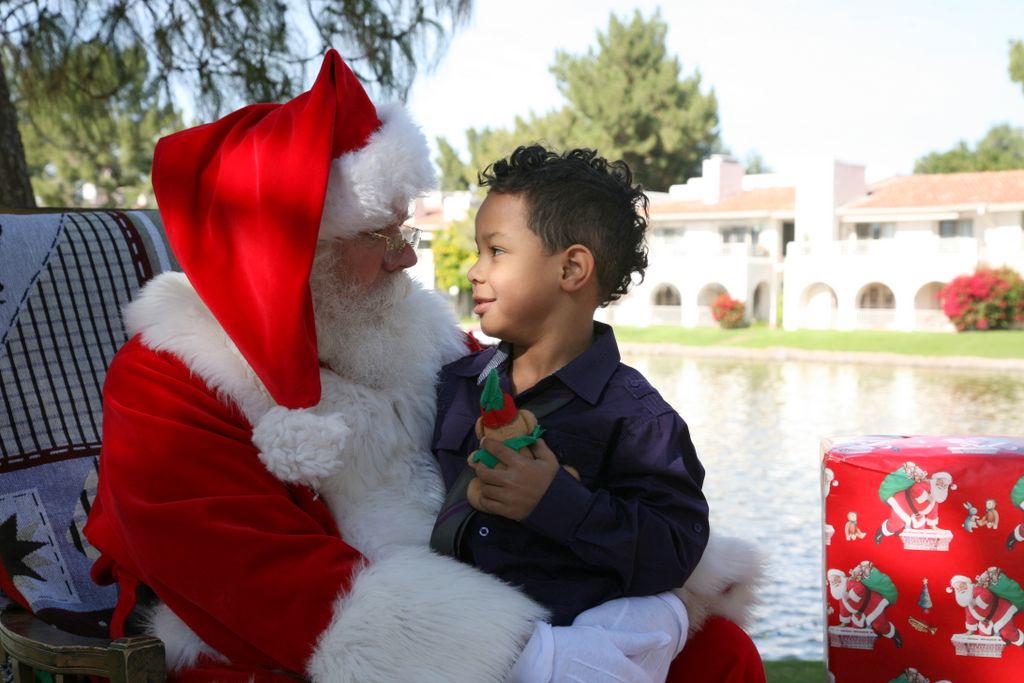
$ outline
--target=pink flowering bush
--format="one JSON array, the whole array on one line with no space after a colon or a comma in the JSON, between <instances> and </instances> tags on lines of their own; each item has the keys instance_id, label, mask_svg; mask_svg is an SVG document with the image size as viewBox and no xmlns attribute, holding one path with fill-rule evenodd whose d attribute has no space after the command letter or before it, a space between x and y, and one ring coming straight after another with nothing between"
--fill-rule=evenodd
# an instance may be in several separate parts
<instances>
[{"instance_id":1,"label":"pink flowering bush","mask_svg":"<svg viewBox=\"0 0 1024 683\"><path fill-rule=\"evenodd\" d=\"M733 299L727 294L723 293L713 302L711 308L714 319L719 323L722 328L730 329L735 328L742 327L746 324L744 319L745 307L743 302Z\"/></svg>"},{"instance_id":2,"label":"pink flowering bush","mask_svg":"<svg viewBox=\"0 0 1024 683\"><path fill-rule=\"evenodd\" d=\"M1024 323L1024 281L1018 273L1008 268L992 269L981 267L974 274L959 276L943 288L940 295L943 310L958 331L975 330L1006 329L1015 323Z\"/></svg>"}]
</instances>

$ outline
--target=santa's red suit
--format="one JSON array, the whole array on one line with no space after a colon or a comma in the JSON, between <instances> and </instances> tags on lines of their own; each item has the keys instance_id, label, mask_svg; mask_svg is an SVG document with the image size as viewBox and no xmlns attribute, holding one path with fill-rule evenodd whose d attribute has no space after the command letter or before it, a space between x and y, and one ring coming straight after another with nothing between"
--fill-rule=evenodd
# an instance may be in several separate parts
<instances>
[{"instance_id":1,"label":"santa's red suit","mask_svg":"<svg viewBox=\"0 0 1024 683\"><path fill-rule=\"evenodd\" d=\"M1014 620L1018 610L1011 602L996 595L986 587L975 585L972 590L970 600L965 608L965 624L967 632L974 635L989 636L998 635L1008 644L1020 646L1024 645L1024 633L1015 625Z\"/></svg>"},{"instance_id":2,"label":"santa's red suit","mask_svg":"<svg viewBox=\"0 0 1024 683\"><path fill-rule=\"evenodd\" d=\"M900 533L905 528L913 529L936 528L938 524L938 503L933 500L930 482L926 480L914 484L909 488L894 495L886 501L892 510L889 518L882 525L883 534L887 536Z\"/></svg>"},{"instance_id":3,"label":"santa's red suit","mask_svg":"<svg viewBox=\"0 0 1024 683\"><path fill-rule=\"evenodd\" d=\"M425 547L441 494L426 445L433 424L432 370L463 352L456 327L436 299L417 289L407 305L420 333L419 357L409 358L406 386L378 393L346 382L328 370L321 371L323 398L313 410L290 411L276 406L180 273L154 279L127 313L134 337L113 360L105 388L103 477L87 533L103 555L93 571L100 582L119 581L121 593L111 635L119 636L140 582L152 589L164 603L147 615L151 632L164 640L173 669L225 664L270 680L276 671L305 674L321 680L388 680L387 671L450 670L454 680L500 680L543 611L515 590L456 561L434 555ZM472 651L453 656L471 643Z\"/></svg>"},{"instance_id":4,"label":"santa's red suit","mask_svg":"<svg viewBox=\"0 0 1024 683\"><path fill-rule=\"evenodd\" d=\"M863 583L850 578L846 583L845 590L840 601L840 611L839 616L841 625L862 628L870 627L877 635L889 638L894 638L896 634L895 626L890 623L886 613L889 602L878 592L869 590Z\"/></svg>"},{"instance_id":5,"label":"santa's red suit","mask_svg":"<svg viewBox=\"0 0 1024 683\"><path fill-rule=\"evenodd\" d=\"M435 415L435 382L440 366L466 352L464 338L441 298L414 285L382 317L380 335L393 371L372 387L320 366L309 279L318 240L347 240L400 221L410 200L433 180L424 138L397 110L382 111L380 119L345 64L331 52L312 90L284 105L253 105L216 122L163 139L156 150L153 180L168 237L184 272L157 276L126 309L127 343L113 360L104 389L104 437L98 492L85 533L100 553L93 576L121 587L110 633L117 638L138 616L144 630L164 640L171 677L186 680L438 681L502 682L544 610L511 586L426 547L444 491L428 445ZM682 593L694 625L710 612L741 616L750 605L750 551L723 558L710 547ZM720 648L741 650L741 665L716 680L764 680L756 652L743 634L714 622ZM682 658L701 681L701 657ZM712 604L723 590L732 604Z\"/></svg>"}]
</instances>

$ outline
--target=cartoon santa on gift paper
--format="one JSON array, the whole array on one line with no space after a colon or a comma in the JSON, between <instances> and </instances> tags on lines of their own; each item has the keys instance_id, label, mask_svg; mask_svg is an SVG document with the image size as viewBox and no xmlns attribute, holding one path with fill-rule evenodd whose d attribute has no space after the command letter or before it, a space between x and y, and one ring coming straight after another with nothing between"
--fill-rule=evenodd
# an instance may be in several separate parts
<instances>
[{"instance_id":1,"label":"cartoon santa on gift paper","mask_svg":"<svg viewBox=\"0 0 1024 683\"><path fill-rule=\"evenodd\" d=\"M939 528L939 505L947 499L949 491L957 488L949 472L939 472L929 477L927 472L909 460L895 471L886 476L879 487L879 498L891 508L890 517L877 529L874 538L877 545L886 537L900 534L907 550L947 550L953 532Z\"/></svg>"},{"instance_id":2,"label":"cartoon santa on gift paper","mask_svg":"<svg viewBox=\"0 0 1024 683\"><path fill-rule=\"evenodd\" d=\"M894 624L890 622L886 612L897 600L898 592L890 577L876 568L870 561L863 561L850 570L848 577L839 569L828 569L827 578L831 595L839 604L839 626L829 626L830 642L833 646L872 650L875 636L892 639L897 647L902 647L903 641Z\"/></svg>"},{"instance_id":3,"label":"cartoon santa on gift paper","mask_svg":"<svg viewBox=\"0 0 1024 683\"><path fill-rule=\"evenodd\" d=\"M1024 633L1015 624L1016 615L1024 606L1024 592L1018 582L1009 577L998 567L990 567L971 581L967 576L957 575L952 578L946 592L954 594L957 604L964 608L965 618L965 633L953 635L953 642L957 649L957 654L972 656L1001 657L1002 643L1024 647ZM991 642L999 640L1003 643Z\"/></svg>"}]
</instances>

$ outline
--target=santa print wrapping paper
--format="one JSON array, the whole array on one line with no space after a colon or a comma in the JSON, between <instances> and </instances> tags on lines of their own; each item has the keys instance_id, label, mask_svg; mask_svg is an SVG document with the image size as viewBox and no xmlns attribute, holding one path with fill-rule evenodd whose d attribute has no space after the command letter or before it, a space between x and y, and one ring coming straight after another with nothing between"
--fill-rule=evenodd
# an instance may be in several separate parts
<instances>
[{"instance_id":1,"label":"santa print wrapping paper","mask_svg":"<svg viewBox=\"0 0 1024 683\"><path fill-rule=\"evenodd\" d=\"M881 436L827 439L822 442L825 640L827 669L834 683L978 683L1024 681L1024 529L1024 437L907 437Z\"/></svg>"}]
</instances>

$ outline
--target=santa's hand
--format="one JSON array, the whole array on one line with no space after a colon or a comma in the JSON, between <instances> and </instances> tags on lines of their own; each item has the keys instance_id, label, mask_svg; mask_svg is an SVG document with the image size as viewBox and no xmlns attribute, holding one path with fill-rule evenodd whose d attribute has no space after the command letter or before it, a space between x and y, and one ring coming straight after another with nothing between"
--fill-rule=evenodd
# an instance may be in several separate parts
<instances>
[{"instance_id":1,"label":"santa's hand","mask_svg":"<svg viewBox=\"0 0 1024 683\"><path fill-rule=\"evenodd\" d=\"M652 680L664 681L672 661L685 645L689 624L686 609L681 600L672 592L652 596L621 598L611 600L581 613L573 622L573 626L588 626L602 628L610 632L629 633L660 637L646 650L626 653L632 661L643 669Z\"/></svg>"},{"instance_id":2,"label":"santa's hand","mask_svg":"<svg viewBox=\"0 0 1024 683\"><path fill-rule=\"evenodd\" d=\"M530 514L542 498L558 471L560 466L554 454L541 439L529 446L532 457L522 455L517 451L494 439L484 438L480 446L493 455L500 463L492 469L480 462L469 462L480 482L479 497L475 503L470 499L470 504L480 511L505 517L517 521L522 521Z\"/></svg>"},{"instance_id":3,"label":"santa's hand","mask_svg":"<svg viewBox=\"0 0 1024 683\"><path fill-rule=\"evenodd\" d=\"M663 644L663 634L646 634L610 631L601 628L580 626L554 627L539 621L530 639L505 683L654 683L654 679L630 659Z\"/></svg>"}]
</instances>

